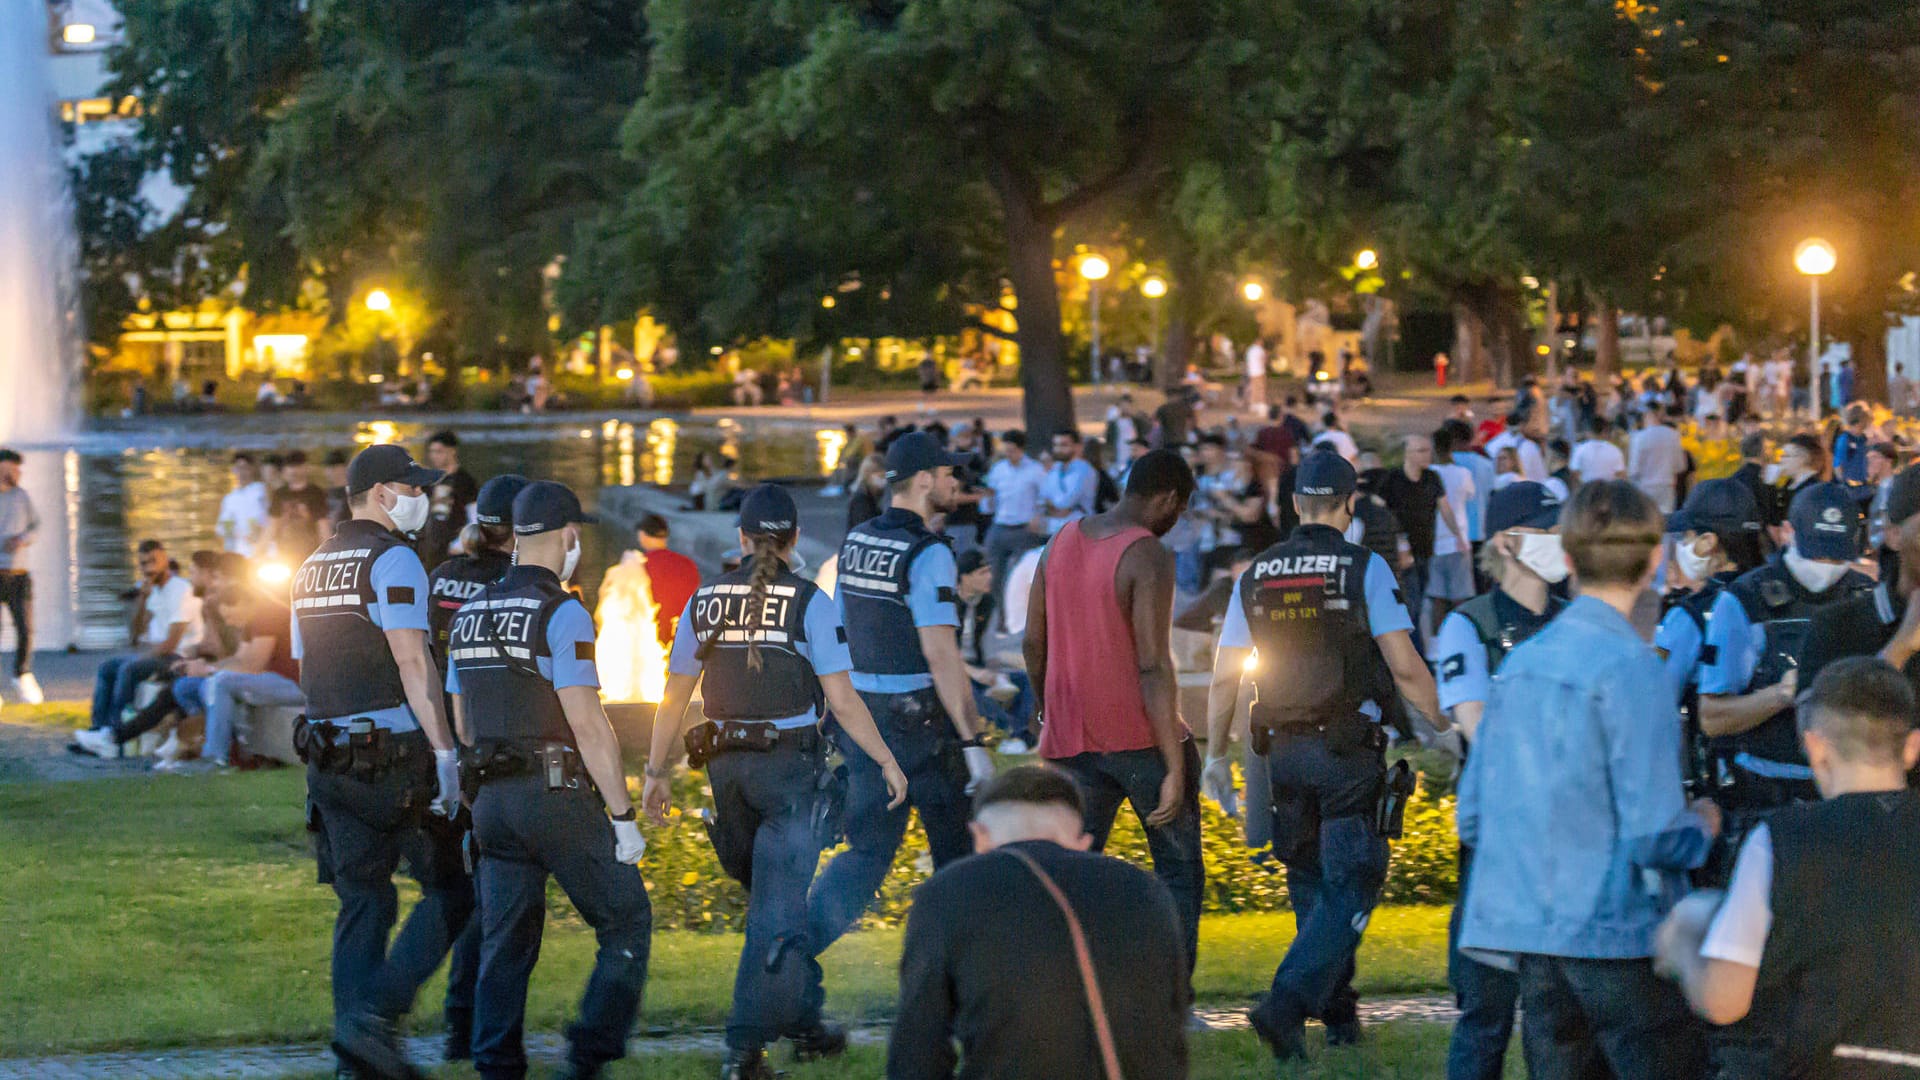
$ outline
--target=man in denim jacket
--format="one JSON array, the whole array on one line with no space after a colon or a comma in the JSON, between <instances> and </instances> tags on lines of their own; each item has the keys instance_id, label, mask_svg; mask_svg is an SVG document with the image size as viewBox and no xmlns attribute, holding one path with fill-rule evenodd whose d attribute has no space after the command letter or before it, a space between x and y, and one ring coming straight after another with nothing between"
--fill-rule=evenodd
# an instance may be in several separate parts
<instances>
[{"instance_id":1,"label":"man in denim jacket","mask_svg":"<svg viewBox=\"0 0 1920 1080\"><path fill-rule=\"evenodd\" d=\"M1683 1080L1701 1075L1706 1064L1703 1036L1677 989L1655 976L1650 960L1655 931L1690 870L1703 863L1720 822L1717 809L1702 799L1689 807L1682 790L1680 723L1658 658L1627 618L1659 566L1662 519L1653 503L1629 483L1618 481L1583 486L1562 516L1561 535L1580 595L1543 631L1513 650L1496 678L1459 793L1460 839L1477 850L1461 931L1461 949L1489 962L1514 962L1519 972L1524 1054L1534 1080L1581 1077L1608 1072L1621 1080Z\"/></svg>"}]
</instances>

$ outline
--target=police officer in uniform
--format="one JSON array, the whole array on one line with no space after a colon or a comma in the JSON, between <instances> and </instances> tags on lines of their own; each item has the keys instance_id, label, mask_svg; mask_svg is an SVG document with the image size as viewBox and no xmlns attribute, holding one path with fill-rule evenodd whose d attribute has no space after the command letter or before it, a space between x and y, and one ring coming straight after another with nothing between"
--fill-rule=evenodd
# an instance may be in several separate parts
<instances>
[{"instance_id":1,"label":"police officer in uniform","mask_svg":"<svg viewBox=\"0 0 1920 1080\"><path fill-rule=\"evenodd\" d=\"M1765 563L1766 543L1759 503L1745 484L1730 478L1703 481L1692 488L1682 508L1669 516L1665 532L1676 537L1672 567L1697 588L1670 598L1669 605L1652 640L1682 698L1683 711L1697 729L1697 685L1704 654L1706 630L1714 605L1723 591L1743 574Z\"/></svg>"},{"instance_id":2,"label":"police officer in uniform","mask_svg":"<svg viewBox=\"0 0 1920 1080\"><path fill-rule=\"evenodd\" d=\"M1326 1021L1330 1045L1348 1044L1358 1039L1357 997L1351 989L1354 955L1386 877L1391 836L1411 785L1401 769L1390 779L1382 754L1388 740L1380 720L1402 695L1440 732L1451 727L1439 709L1433 677L1411 639L1412 622L1386 561L1342 536L1352 519L1356 477L1351 464L1327 449L1310 452L1295 471L1294 502L1302 523L1288 539L1263 551L1241 578L1216 651L1216 681L1245 667L1251 649L1257 651L1251 719L1256 750L1264 746L1271 777L1276 852L1286 867L1299 932L1275 975L1271 991L1249 1014L1255 1030L1278 1059L1304 1057L1303 1022L1310 1015ZM1209 770L1224 764L1231 710L1210 709Z\"/></svg>"},{"instance_id":3,"label":"police officer in uniform","mask_svg":"<svg viewBox=\"0 0 1920 1080\"><path fill-rule=\"evenodd\" d=\"M746 565L698 588L680 617L663 701L656 715L643 804L651 819L664 826L671 797L671 768L683 732L685 709L704 670L704 711L708 720L691 736L695 761L707 769L716 812L707 825L722 868L748 890L746 937L736 976L722 1080L772 1080L764 1046L782 1037L791 1038L800 1061L837 1054L847 1045L845 1031L822 1022L822 971L809 944L807 896L821 848L835 839L833 775L827 769L828 744L818 727L823 699L832 710L841 731L879 765L893 811L903 805L909 785L847 674L853 668L838 610L831 598L791 569L798 528L797 508L785 488L766 483L748 493L741 506L738 528Z\"/></svg>"},{"instance_id":4,"label":"police officer in uniform","mask_svg":"<svg viewBox=\"0 0 1920 1080\"><path fill-rule=\"evenodd\" d=\"M908 801L920 815L935 869L971 852L968 790L993 774L992 759L978 735L980 727L956 632L959 624L956 559L944 539L927 528L927 518L955 506L956 483L952 470L967 458L945 452L929 434L911 431L890 443L886 459L891 509L851 530L838 559L838 601L853 663L852 682L909 782ZM890 868L909 819L907 806L888 807L890 796L879 764L843 731L835 739L848 764L847 849L820 874L810 894L810 940L817 953L829 946L864 912Z\"/></svg>"},{"instance_id":5,"label":"police officer in uniform","mask_svg":"<svg viewBox=\"0 0 1920 1080\"><path fill-rule=\"evenodd\" d=\"M1723 885L1742 837L1767 813L1782 806L1817 799L1814 778L1795 732L1793 706L1799 664L1806 650L1808 626L1814 612L1872 589L1873 581L1850 566L1860 555L1859 509L1844 485L1829 482L1806 485L1795 495L1787 518L1792 530L1792 545L1737 579L1715 599L1703 639L1712 661L1703 660L1699 680L1699 723L1707 739L1708 796L1721 806L1727 821L1714 857L1702 874L1706 883Z\"/></svg>"},{"instance_id":6,"label":"police officer in uniform","mask_svg":"<svg viewBox=\"0 0 1920 1080\"><path fill-rule=\"evenodd\" d=\"M1445 618L1436 636L1439 702L1464 738L1471 739L1481 718L1494 676L1509 651L1545 627L1566 603L1551 594L1551 586L1565 580L1570 570L1556 530L1562 501L1543 485L1522 480L1492 493L1485 518L1489 538L1481 552L1482 570L1497 583L1495 588L1460 605ZM1494 1080L1503 1075L1505 1053L1512 1037L1519 992L1518 974L1483 963L1458 951L1462 905L1456 904L1449 926L1448 972L1461 1014L1452 1031L1447 1062L1447 1080ZM1460 896L1464 897L1472 861L1472 849L1460 846Z\"/></svg>"},{"instance_id":7,"label":"police officer in uniform","mask_svg":"<svg viewBox=\"0 0 1920 1080\"><path fill-rule=\"evenodd\" d=\"M513 538L511 512L512 500L529 481L523 476L508 474L491 479L479 489L476 504L477 522L465 528L460 541L464 553L443 561L429 573L430 595L429 618L434 654L443 683L447 667L446 645L456 611L486 586L500 580L512 565ZM470 1060L475 986L478 971L480 928L478 920L470 920L454 945L449 971L444 1011L448 1030L444 1056L448 1061ZM453 830L452 842L466 845L471 834L471 818L463 805L450 820L428 820L428 828Z\"/></svg>"},{"instance_id":8,"label":"police officer in uniform","mask_svg":"<svg viewBox=\"0 0 1920 1080\"><path fill-rule=\"evenodd\" d=\"M483 932L473 1039L474 1063L483 1080L518 1080L527 1073L522 1031L528 981L538 953L546 909L546 881L551 874L596 935L599 951L575 1020L567 1029L568 1047L562 1078L597 1078L606 1063L622 1057L638 1012L649 959L652 908L635 864L646 850L627 791L617 739L599 701L592 616L564 587L580 559L579 524L592 522L570 490L560 484L534 481L514 499L515 564L500 582L487 587L457 613L449 642L448 689L463 740L472 743L466 770L479 858L477 876Z\"/></svg>"},{"instance_id":9,"label":"police officer in uniform","mask_svg":"<svg viewBox=\"0 0 1920 1080\"><path fill-rule=\"evenodd\" d=\"M414 1075L398 1045L394 1026L466 925L474 904L450 830L423 828L428 810L448 819L459 804L457 751L445 717L429 642L427 574L405 536L426 523L429 490L442 474L416 464L400 445L377 445L364 450L349 464L347 488L351 517L304 562L293 579L291 645L300 666L307 713L296 728L296 743L308 765L309 829L315 833L320 881L333 887L340 901L333 946L334 1048L345 1072L391 1078ZM388 948L398 909L392 875L403 854L422 889L422 898Z\"/></svg>"}]
</instances>

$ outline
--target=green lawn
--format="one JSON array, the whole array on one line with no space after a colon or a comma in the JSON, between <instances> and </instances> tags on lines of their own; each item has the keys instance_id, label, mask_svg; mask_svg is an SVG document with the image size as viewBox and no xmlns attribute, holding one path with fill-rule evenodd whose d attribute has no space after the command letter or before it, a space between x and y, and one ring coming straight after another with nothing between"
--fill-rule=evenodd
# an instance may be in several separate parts
<instances>
[{"instance_id":1,"label":"green lawn","mask_svg":"<svg viewBox=\"0 0 1920 1080\"><path fill-rule=\"evenodd\" d=\"M0 1056L169 1045L320 1039L328 1028L327 952L334 900L315 882L302 823L303 778L296 769L222 776L133 778L66 784L0 784L0 905L13 932L0 936ZM643 1024L653 1029L718 1025L724 1018L739 941L735 934L657 933ZM1439 991L1443 987L1446 910L1432 907L1383 909L1375 917L1360 963L1362 992L1374 995ZM1264 987L1292 932L1290 915L1250 914L1207 918L1196 989L1203 1000L1223 1004L1245 1001ZM899 932L880 929L851 935L825 956L830 1013L844 1019L883 1018L892 1009ZM593 950L591 936L556 892L530 1005L529 1026L553 1031L563 1023L584 981ZM423 992L415 1027L438 1024L438 985ZM677 881L648 883L653 894L683 886ZM1415 1032L1405 1037L1415 1042L1444 1036Z\"/></svg>"}]
</instances>

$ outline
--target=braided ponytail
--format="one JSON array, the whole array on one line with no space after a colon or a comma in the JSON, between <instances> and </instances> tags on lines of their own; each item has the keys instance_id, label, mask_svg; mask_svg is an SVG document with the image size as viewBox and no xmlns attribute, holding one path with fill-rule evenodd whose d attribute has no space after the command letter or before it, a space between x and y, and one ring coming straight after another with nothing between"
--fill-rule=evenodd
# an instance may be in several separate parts
<instances>
[{"instance_id":1,"label":"braided ponytail","mask_svg":"<svg viewBox=\"0 0 1920 1080\"><path fill-rule=\"evenodd\" d=\"M747 662L750 670L759 671L763 665L759 649L759 636L762 629L758 624L767 588L780 573L784 565L779 553L793 543L798 530L790 530L783 534L756 534L751 536L753 550L748 584L749 590L746 609L748 617L743 628L747 631L748 651Z\"/></svg>"}]
</instances>

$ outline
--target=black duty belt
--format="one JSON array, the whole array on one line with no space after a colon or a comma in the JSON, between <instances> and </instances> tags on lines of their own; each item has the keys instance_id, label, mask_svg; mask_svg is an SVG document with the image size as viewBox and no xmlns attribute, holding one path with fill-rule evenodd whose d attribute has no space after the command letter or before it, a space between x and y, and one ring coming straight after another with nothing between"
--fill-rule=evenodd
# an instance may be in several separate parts
<instances>
[{"instance_id":1,"label":"black duty belt","mask_svg":"<svg viewBox=\"0 0 1920 1080\"><path fill-rule=\"evenodd\" d=\"M313 722L301 715L294 724L294 747L301 761L323 772L347 776L368 783L393 770L405 767L414 758L426 752L424 739L411 738L412 732L396 732L363 718Z\"/></svg>"},{"instance_id":2,"label":"black duty belt","mask_svg":"<svg viewBox=\"0 0 1920 1080\"><path fill-rule=\"evenodd\" d=\"M1267 754L1273 735L1323 737L1331 749L1341 752L1356 750L1383 751L1386 745L1386 734L1379 724L1356 709L1349 710L1312 712L1304 710L1263 709L1256 704L1250 713L1250 740L1256 753Z\"/></svg>"},{"instance_id":3,"label":"black duty belt","mask_svg":"<svg viewBox=\"0 0 1920 1080\"><path fill-rule=\"evenodd\" d=\"M720 721L701 724L685 735L689 766L699 769L714 757L733 752L769 752L779 749L789 749L809 754L821 747L823 737L815 726L781 729L768 722L734 721Z\"/></svg>"},{"instance_id":4,"label":"black duty belt","mask_svg":"<svg viewBox=\"0 0 1920 1080\"><path fill-rule=\"evenodd\" d=\"M462 788L471 797L484 783L528 775L541 776L547 790L598 790L576 748L565 743L553 742L524 744L505 741L489 741L461 751Z\"/></svg>"}]
</instances>

